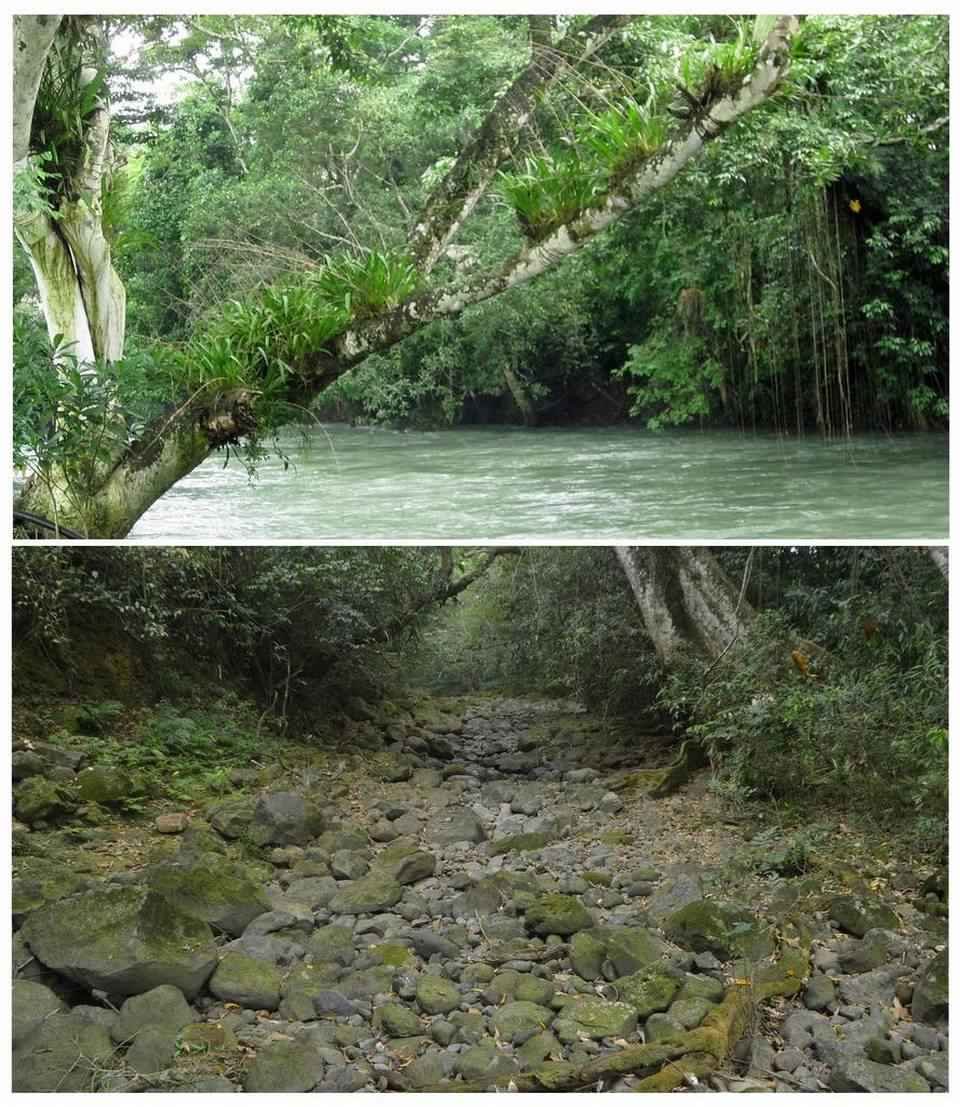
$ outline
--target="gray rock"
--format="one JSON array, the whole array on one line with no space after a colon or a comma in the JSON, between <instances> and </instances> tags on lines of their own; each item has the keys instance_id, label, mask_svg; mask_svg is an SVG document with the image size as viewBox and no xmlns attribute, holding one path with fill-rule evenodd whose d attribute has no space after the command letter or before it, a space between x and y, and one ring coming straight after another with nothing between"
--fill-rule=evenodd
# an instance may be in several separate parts
<instances>
[{"instance_id":1,"label":"gray rock","mask_svg":"<svg viewBox=\"0 0 960 1107\"><path fill-rule=\"evenodd\" d=\"M912 1013L914 1020L929 1023L939 1023L947 1018L948 1006L948 953L945 949L931 960L921 973L914 990L912 1004Z\"/></svg>"},{"instance_id":2,"label":"gray rock","mask_svg":"<svg viewBox=\"0 0 960 1107\"><path fill-rule=\"evenodd\" d=\"M292 880L287 889L286 900L289 904L297 904L302 905L303 910L316 910L330 905L340 886L333 877L323 876L315 876Z\"/></svg>"},{"instance_id":3,"label":"gray rock","mask_svg":"<svg viewBox=\"0 0 960 1107\"><path fill-rule=\"evenodd\" d=\"M896 930L899 925L899 920L893 911L878 900L860 895L844 895L833 898L829 910L830 917L836 921L842 929L855 936L861 938L870 930L878 928Z\"/></svg>"},{"instance_id":4,"label":"gray rock","mask_svg":"<svg viewBox=\"0 0 960 1107\"><path fill-rule=\"evenodd\" d=\"M838 1058L828 1081L831 1091L842 1092L904 1093L931 1091L929 1085L919 1074L902 1068L874 1062L850 1052Z\"/></svg>"},{"instance_id":5,"label":"gray rock","mask_svg":"<svg viewBox=\"0 0 960 1107\"><path fill-rule=\"evenodd\" d=\"M262 796L256 804L249 830L251 840L258 845L305 845L325 830L325 819L319 807L310 799L294 792L276 792Z\"/></svg>"},{"instance_id":6,"label":"gray rock","mask_svg":"<svg viewBox=\"0 0 960 1107\"><path fill-rule=\"evenodd\" d=\"M105 1027L67 1013L52 1013L45 1018L36 1029L21 1041L12 1056L12 1091L17 1092L38 1093L61 1092L89 1092L97 1090L94 1082L98 1069L108 1064L114 1052L114 1046Z\"/></svg>"},{"instance_id":7,"label":"gray rock","mask_svg":"<svg viewBox=\"0 0 960 1107\"><path fill-rule=\"evenodd\" d=\"M346 880L357 880L366 875L370 867L368 861L359 853L352 851L336 851L330 859L330 871L335 878Z\"/></svg>"},{"instance_id":8,"label":"gray rock","mask_svg":"<svg viewBox=\"0 0 960 1107\"><path fill-rule=\"evenodd\" d=\"M209 983L209 991L219 999L236 1003L245 1008L274 1010L279 1006L282 975L274 965L254 959L238 952L230 952L223 957Z\"/></svg>"},{"instance_id":9,"label":"gray rock","mask_svg":"<svg viewBox=\"0 0 960 1107\"><path fill-rule=\"evenodd\" d=\"M680 874L663 882L646 905L646 914L654 925L660 925L670 916L689 904L703 900L703 885L698 875L687 873Z\"/></svg>"},{"instance_id":10,"label":"gray rock","mask_svg":"<svg viewBox=\"0 0 960 1107\"><path fill-rule=\"evenodd\" d=\"M111 1027L111 1036L115 1042L121 1043L132 1040L147 1026L170 1029L174 1033L195 1020L195 1015L179 989L169 985L162 985L140 995L130 997L123 1004Z\"/></svg>"},{"instance_id":11,"label":"gray rock","mask_svg":"<svg viewBox=\"0 0 960 1107\"><path fill-rule=\"evenodd\" d=\"M917 1063L916 1070L923 1078L933 1085L946 1090L949 1086L948 1067L948 1054L944 1052L924 1058Z\"/></svg>"},{"instance_id":12,"label":"gray rock","mask_svg":"<svg viewBox=\"0 0 960 1107\"><path fill-rule=\"evenodd\" d=\"M894 960L905 949L905 943L895 932L881 929L868 930L861 941L852 940L838 951L838 962L842 971L848 973L861 973L875 969Z\"/></svg>"},{"instance_id":13,"label":"gray rock","mask_svg":"<svg viewBox=\"0 0 960 1107\"><path fill-rule=\"evenodd\" d=\"M453 844L460 842L480 843L485 840L486 835L481 822L474 812L464 807L451 807L443 810L428 822L424 830L424 835L427 841L440 845Z\"/></svg>"},{"instance_id":14,"label":"gray rock","mask_svg":"<svg viewBox=\"0 0 960 1107\"><path fill-rule=\"evenodd\" d=\"M47 1016L55 1012L60 1012L64 1006L58 996L48 987L32 981L19 980L14 983L12 999L12 1031L14 1048L23 1040L39 1028Z\"/></svg>"},{"instance_id":15,"label":"gray rock","mask_svg":"<svg viewBox=\"0 0 960 1107\"><path fill-rule=\"evenodd\" d=\"M158 895L140 886L108 887L77 895L31 913L21 932L30 949L41 962L72 981L116 995L136 995L162 984L173 984L189 999L197 994L214 969L217 955L209 925L185 913Z\"/></svg>"},{"instance_id":16,"label":"gray rock","mask_svg":"<svg viewBox=\"0 0 960 1107\"><path fill-rule=\"evenodd\" d=\"M804 1004L809 1010L820 1011L825 1010L836 1002L836 986L834 980L825 975L815 975L810 978L804 992Z\"/></svg>"},{"instance_id":17,"label":"gray rock","mask_svg":"<svg viewBox=\"0 0 960 1107\"><path fill-rule=\"evenodd\" d=\"M773 1070L790 1073L794 1072L805 1060L805 1056L801 1050L795 1047L788 1047L776 1053L773 1059Z\"/></svg>"},{"instance_id":18,"label":"gray rock","mask_svg":"<svg viewBox=\"0 0 960 1107\"><path fill-rule=\"evenodd\" d=\"M268 911L270 906L269 900L262 888L242 866L232 864L220 858L209 858L205 862L190 865L166 864L156 866L150 870L147 883L149 887L185 913L233 936L239 936L254 919Z\"/></svg>"},{"instance_id":19,"label":"gray rock","mask_svg":"<svg viewBox=\"0 0 960 1107\"><path fill-rule=\"evenodd\" d=\"M136 1035L124 1058L127 1066L136 1072L145 1074L161 1072L172 1065L176 1051L176 1031L168 1026L147 1025L143 1027Z\"/></svg>"},{"instance_id":20,"label":"gray rock","mask_svg":"<svg viewBox=\"0 0 960 1107\"><path fill-rule=\"evenodd\" d=\"M428 961L433 955L438 955L447 960L457 959L461 952L457 944L435 931L423 928L404 930L403 936L409 940L417 955Z\"/></svg>"},{"instance_id":21,"label":"gray rock","mask_svg":"<svg viewBox=\"0 0 960 1107\"><path fill-rule=\"evenodd\" d=\"M244 1090L249 1093L268 1092L308 1092L319 1082L323 1074L323 1062L316 1045L308 1041L289 1041L277 1040L260 1047L244 1078Z\"/></svg>"}]
</instances>

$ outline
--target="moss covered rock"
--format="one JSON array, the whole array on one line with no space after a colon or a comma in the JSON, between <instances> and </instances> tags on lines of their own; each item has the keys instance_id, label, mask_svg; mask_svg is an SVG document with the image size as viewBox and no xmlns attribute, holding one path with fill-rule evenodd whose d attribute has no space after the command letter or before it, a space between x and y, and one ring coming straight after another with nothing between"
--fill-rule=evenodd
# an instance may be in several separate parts
<instances>
[{"instance_id":1,"label":"moss covered rock","mask_svg":"<svg viewBox=\"0 0 960 1107\"><path fill-rule=\"evenodd\" d=\"M416 998L421 1010L428 1014L446 1014L458 1008L460 1003L460 994L455 985L449 980L434 974L423 973L418 979L416 991Z\"/></svg>"},{"instance_id":2,"label":"moss covered rock","mask_svg":"<svg viewBox=\"0 0 960 1107\"><path fill-rule=\"evenodd\" d=\"M527 907L525 915L525 924L530 931L541 936L556 935L566 937L593 926L594 920L591 914L576 897L557 893L550 893L536 898Z\"/></svg>"},{"instance_id":3,"label":"moss covered rock","mask_svg":"<svg viewBox=\"0 0 960 1107\"><path fill-rule=\"evenodd\" d=\"M596 927L576 933L571 941L570 954L571 964L577 974L588 980L595 980L603 976L603 964L608 961L615 976L626 976L662 958L668 952L668 945L654 933L646 928L613 926L609 927Z\"/></svg>"},{"instance_id":4,"label":"moss covered rock","mask_svg":"<svg viewBox=\"0 0 960 1107\"><path fill-rule=\"evenodd\" d=\"M75 982L116 995L137 995L164 983L179 988L188 999L196 995L216 967L216 949L210 927L144 887L129 886L119 887L110 886L73 896L30 913L22 930L24 940L40 962Z\"/></svg>"},{"instance_id":5,"label":"moss covered rock","mask_svg":"<svg viewBox=\"0 0 960 1107\"><path fill-rule=\"evenodd\" d=\"M929 1023L937 1023L946 1019L948 1010L948 951L945 949L932 959L921 973L914 990L911 1009L914 1020Z\"/></svg>"},{"instance_id":6,"label":"moss covered rock","mask_svg":"<svg viewBox=\"0 0 960 1107\"><path fill-rule=\"evenodd\" d=\"M547 1028L553 1020L554 1014L550 1009L527 1001L515 1001L506 1004L498 1009L492 1017L492 1026L502 1039L508 1041L524 1041L532 1034Z\"/></svg>"},{"instance_id":7,"label":"moss covered rock","mask_svg":"<svg viewBox=\"0 0 960 1107\"><path fill-rule=\"evenodd\" d=\"M759 960L768 956L774 951L774 942L769 930L761 925L752 913L744 909L710 900L703 900L686 905L671 915L664 924L664 932L675 943L694 952L709 952L726 961L737 957Z\"/></svg>"},{"instance_id":8,"label":"moss covered rock","mask_svg":"<svg viewBox=\"0 0 960 1107\"><path fill-rule=\"evenodd\" d=\"M636 1030L638 1016L634 1006L625 1002L604 1000L597 997L584 996L565 1006L558 1022L557 1032L560 1032L559 1022L571 1023L578 1038L581 1034L594 1039L628 1036Z\"/></svg>"},{"instance_id":9,"label":"moss covered rock","mask_svg":"<svg viewBox=\"0 0 960 1107\"><path fill-rule=\"evenodd\" d=\"M41 777L31 777L18 785L14 791L14 811L17 818L30 826L42 823L54 823L75 811L77 806L63 786Z\"/></svg>"},{"instance_id":10,"label":"moss covered rock","mask_svg":"<svg viewBox=\"0 0 960 1107\"><path fill-rule=\"evenodd\" d=\"M128 774L114 767L99 765L85 769L76 777L76 785L79 796L84 802L109 807L120 806L132 796L134 788L132 779Z\"/></svg>"},{"instance_id":11,"label":"moss covered rock","mask_svg":"<svg viewBox=\"0 0 960 1107\"><path fill-rule=\"evenodd\" d=\"M207 858L205 862L192 865L159 865L151 871L148 881L150 887L188 914L204 921L233 936L239 936L254 919L270 910L270 902L264 890L247 872L242 866L216 858Z\"/></svg>"},{"instance_id":12,"label":"moss covered rock","mask_svg":"<svg viewBox=\"0 0 960 1107\"><path fill-rule=\"evenodd\" d=\"M896 931L901 923L893 910L878 900L868 897L854 894L835 897L830 904L829 913L842 929L860 939L870 930L879 928Z\"/></svg>"},{"instance_id":13,"label":"moss covered rock","mask_svg":"<svg viewBox=\"0 0 960 1107\"><path fill-rule=\"evenodd\" d=\"M277 1040L261 1046L245 1074L243 1085L247 1093L286 1092L302 1093L310 1091L320 1080L323 1074L323 1059L316 1044L308 1040L293 1041Z\"/></svg>"},{"instance_id":14,"label":"moss covered rock","mask_svg":"<svg viewBox=\"0 0 960 1107\"><path fill-rule=\"evenodd\" d=\"M295 792L273 792L260 797L255 806L248 834L254 843L261 846L305 845L324 831L326 823L322 810L312 799Z\"/></svg>"},{"instance_id":15,"label":"moss covered rock","mask_svg":"<svg viewBox=\"0 0 960 1107\"><path fill-rule=\"evenodd\" d=\"M636 1013L639 1019L644 1019L653 1013L667 1011L681 987L681 974L676 970L663 965L653 965L636 973L614 980L614 986L620 1000L630 1006Z\"/></svg>"},{"instance_id":16,"label":"moss covered rock","mask_svg":"<svg viewBox=\"0 0 960 1107\"><path fill-rule=\"evenodd\" d=\"M98 1070L107 1067L114 1052L114 1045L106 1028L72 1013L50 1013L33 1032L25 1037L12 1052L12 1091L17 1092L36 1093L91 1092L99 1090L96 1083Z\"/></svg>"},{"instance_id":17,"label":"moss covered rock","mask_svg":"<svg viewBox=\"0 0 960 1107\"><path fill-rule=\"evenodd\" d=\"M219 963L209 983L209 991L219 999L236 1003L243 1007L255 1009L274 1010L280 1005L281 973L275 966L267 962L257 960L238 952L228 952Z\"/></svg>"},{"instance_id":18,"label":"moss covered rock","mask_svg":"<svg viewBox=\"0 0 960 1107\"><path fill-rule=\"evenodd\" d=\"M557 835L547 832L528 832L503 837L492 841L490 845L490 852L494 855L500 855L512 852L523 852L540 850L553 841Z\"/></svg>"},{"instance_id":19,"label":"moss covered rock","mask_svg":"<svg viewBox=\"0 0 960 1107\"><path fill-rule=\"evenodd\" d=\"M359 880L343 883L329 902L329 907L332 912L346 915L373 913L384 911L396 904L401 899L403 892L401 885L390 877L378 871L372 871L369 875Z\"/></svg>"},{"instance_id":20,"label":"moss covered rock","mask_svg":"<svg viewBox=\"0 0 960 1107\"><path fill-rule=\"evenodd\" d=\"M421 1034L423 1030L423 1025L413 1010L399 1003L389 1003L380 1007L377 1012L377 1017L385 1033L392 1037L411 1037Z\"/></svg>"}]
</instances>

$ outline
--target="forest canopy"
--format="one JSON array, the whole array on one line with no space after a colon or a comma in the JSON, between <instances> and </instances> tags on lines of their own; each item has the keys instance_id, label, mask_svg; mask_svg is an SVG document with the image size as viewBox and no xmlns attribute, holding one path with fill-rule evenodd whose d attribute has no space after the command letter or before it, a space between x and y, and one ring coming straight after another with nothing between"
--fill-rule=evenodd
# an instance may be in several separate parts
<instances>
[{"instance_id":1,"label":"forest canopy","mask_svg":"<svg viewBox=\"0 0 960 1107\"><path fill-rule=\"evenodd\" d=\"M633 420L647 426L726 425L797 433L944 427L947 413L947 19L939 16L844 16L743 20L725 16L561 17L159 16L62 20L47 44L16 177L15 376L17 462L41 473L23 505L91 533L123 534L155 497L214 449L259 454L279 426L319 416L377 424L439 426L479 422L564 423ZM87 332L71 335L78 303L63 283L64 243L86 278ZM33 275L39 275L46 321L41 318Z\"/></svg>"}]
</instances>

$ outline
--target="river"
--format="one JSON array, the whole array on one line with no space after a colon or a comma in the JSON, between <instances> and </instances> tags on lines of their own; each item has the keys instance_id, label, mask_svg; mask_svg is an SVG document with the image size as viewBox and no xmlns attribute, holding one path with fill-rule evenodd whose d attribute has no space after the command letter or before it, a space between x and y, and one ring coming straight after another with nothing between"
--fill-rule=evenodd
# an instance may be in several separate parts
<instances>
[{"instance_id":1,"label":"river","mask_svg":"<svg viewBox=\"0 0 960 1107\"><path fill-rule=\"evenodd\" d=\"M485 540L653 538L700 539L944 539L947 535L947 438L939 435L859 436L848 443L713 431L650 432L631 428L548 429L478 428L425 432L360 429L332 424L306 433L289 431L281 441L290 465L273 456L261 463L253 480L240 464L213 456L156 503L141 519L130 538L142 541L394 539Z\"/></svg>"}]
</instances>

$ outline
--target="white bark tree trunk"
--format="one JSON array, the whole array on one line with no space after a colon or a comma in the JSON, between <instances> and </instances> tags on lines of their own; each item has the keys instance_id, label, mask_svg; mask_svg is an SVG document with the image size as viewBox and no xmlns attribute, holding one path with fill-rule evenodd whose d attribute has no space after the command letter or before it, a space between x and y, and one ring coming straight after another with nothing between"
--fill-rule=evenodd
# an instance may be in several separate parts
<instances>
[{"instance_id":1,"label":"white bark tree trunk","mask_svg":"<svg viewBox=\"0 0 960 1107\"><path fill-rule=\"evenodd\" d=\"M646 629L662 662L670 663L682 648L692 648L712 661L744 638L754 614L753 609L722 570L708 550L694 547L616 547L616 554L634 594Z\"/></svg>"},{"instance_id":2,"label":"white bark tree trunk","mask_svg":"<svg viewBox=\"0 0 960 1107\"><path fill-rule=\"evenodd\" d=\"M54 41L63 17L58 15L14 15L13 40L14 66L12 104L13 126L13 163L15 171L28 155L33 114L37 94L49 51Z\"/></svg>"}]
</instances>

